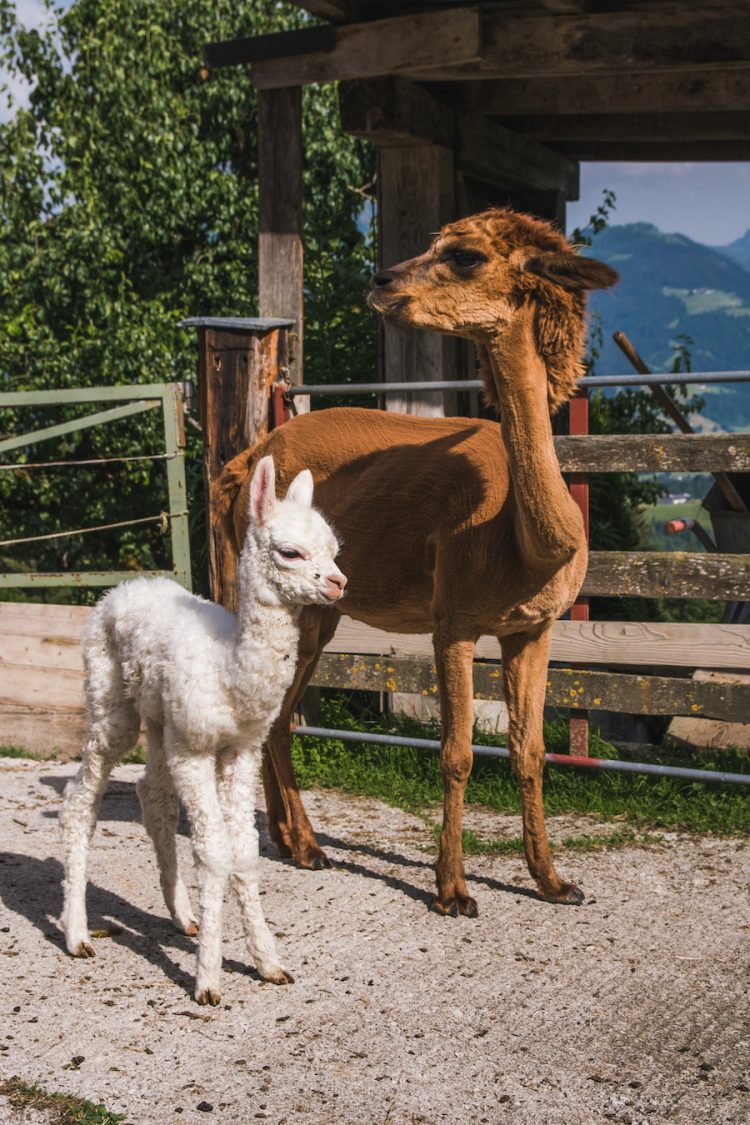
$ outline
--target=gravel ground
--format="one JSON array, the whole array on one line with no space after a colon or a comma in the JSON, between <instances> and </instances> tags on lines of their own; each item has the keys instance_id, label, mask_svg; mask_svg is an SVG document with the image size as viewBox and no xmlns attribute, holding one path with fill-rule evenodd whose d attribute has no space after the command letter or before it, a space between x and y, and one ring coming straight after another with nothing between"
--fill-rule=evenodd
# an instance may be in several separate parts
<instances>
[{"instance_id":1,"label":"gravel ground","mask_svg":"<svg viewBox=\"0 0 750 1125\"><path fill-rule=\"evenodd\" d=\"M479 919L444 919L428 911L433 884L430 833L421 820L379 803L331 792L306 794L307 806L335 868L305 873L278 859L262 836L264 907L297 983L285 989L262 983L248 970L236 907L227 905L222 1007L206 1010L192 1002L194 942L172 930L161 899L151 847L140 824L134 785L140 767L120 766L105 798L90 864L89 905L91 928L121 927L121 933L96 940L97 958L79 962L65 955L56 922L61 904L56 815L62 790L75 765L0 761L0 949L3 984L0 1002L0 1073L102 1102L134 1125L270 1122L360 1125L467 1121L516 1125L592 1125L608 1120L629 1124L742 1125L750 1121L748 970L750 962L750 843L672 837L649 847L560 853L559 867L586 890L586 903L578 909L541 903L533 895L521 857L469 857L467 864L480 907ZM476 831L518 834L518 819L472 810L468 822ZM566 817L551 821L552 839L592 830L591 821ZM0 1122L41 1121L0 1100ZM188 840L179 843L189 863Z\"/></svg>"}]
</instances>

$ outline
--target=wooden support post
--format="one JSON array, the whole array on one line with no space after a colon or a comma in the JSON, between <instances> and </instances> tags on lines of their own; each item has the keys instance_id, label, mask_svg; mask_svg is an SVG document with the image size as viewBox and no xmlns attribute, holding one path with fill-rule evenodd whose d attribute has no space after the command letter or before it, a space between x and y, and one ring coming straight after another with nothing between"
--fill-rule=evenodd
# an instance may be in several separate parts
<instances>
[{"instance_id":1,"label":"wooden support post","mask_svg":"<svg viewBox=\"0 0 750 1125\"><path fill-rule=\"evenodd\" d=\"M206 501L210 587L212 599L234 612L237 605L236 557L231 543L225 535L215 493L216 483L226 463L242 451L265 437L269 428L269 401L273 385L288 366L288 336L293 323L288 319L194 318L183 322L181 326L198 328L198 368L201 424L204 445L203 464Z\"/></svg>"},{"instance_id":2,"label":"wooden support post","mask_svg":"<svg viewBox=\"0 0 750 1125\"><path fill-rule=\"evenodd\" d=\"M301 92L299 88L258 90L259 261L259 312L261 317L282 317L294 321L290 338L290 376L293 383L303 382L303 218Z\"/></svg>"},{"instance_id":3,"label":"wooden support post","mask_svg":"<svg viewBox=\"0 0 750 1125\"><path fill-rule=\"evenodd\" d=\"M570 753L579 756L588 756L589 723L587 710L570 711ZM588 396L586 391L580 391L569 401L569 431L570 435L588 434ZM583 516L586 539L589 540L589 486L587 474L573 473L570 479L570 491L572 497L579 507ZM570 621L589 621L589 597L582 596L577 599L570 611Z\"/></svg>"},{"instance_id":4,"label":"wooden support post","mask_svg":"<svg viewBox=\"0 0 750 1125\"><path fill-rule=\"evenodd\" d=\"M379 155L378 199L379 213L379 265L385 268L423 253L437 230L455 217L455 189L453 152L442 145L417 144L380 148ZM454 338L422 330L396 328L384 322L383 326L382 367L384 381L459 379L459 349ZM387 410L430 416L440 416L454 412L455 395L405 393L386 397Z\"/></svg>"},{"instance_id":5,"label":"wooden support post","mask_svg":"<svg viewBox=\"0 0 750 1125\"><path fill-rule=\"evenodd\" d=\"M565 232L566 216L566 197L563 192L555 190L544 190L510 184L504 186L483 181L472 176L464 174L460 179L459 190L462 213L469 214L494 206L508 206L517 211L526 212L554 223L561 231Z\"/></svg>"}]
</instances>

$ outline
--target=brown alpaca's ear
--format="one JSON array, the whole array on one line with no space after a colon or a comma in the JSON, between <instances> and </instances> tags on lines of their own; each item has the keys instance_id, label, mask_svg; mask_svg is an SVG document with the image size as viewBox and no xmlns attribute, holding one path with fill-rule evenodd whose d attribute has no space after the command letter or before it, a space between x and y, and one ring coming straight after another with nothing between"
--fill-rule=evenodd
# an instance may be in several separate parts
<instances>
[{"instance_id":1,"label":"brown alpaca's ear","mask_svg":"<svg viewBox=\"0 0 750 1125\"><path fill-rule=\"evenodd\" d=\"M578 291L610 288L620 279L618 273L609 266L595 259L584 257L571 253L549 253L531 258L526 263L527 270L556 284L569 291Z\"/></svg>"}]
</instances>

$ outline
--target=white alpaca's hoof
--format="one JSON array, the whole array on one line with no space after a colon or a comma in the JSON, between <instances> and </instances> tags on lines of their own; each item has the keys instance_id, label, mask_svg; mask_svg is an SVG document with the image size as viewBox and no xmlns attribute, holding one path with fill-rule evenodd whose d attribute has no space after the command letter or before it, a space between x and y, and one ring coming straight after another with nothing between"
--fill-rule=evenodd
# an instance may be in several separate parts
<instances>
[{"instance_id":1,"label":"white alpaca's hoof","mask_svg":"<svg viewBox=\"0 0 750 1125\"><path fill-rule=\"evenodd\" d=\"M197 935L199 931L198 921L191 917L183 919L173 916L172 920L177 930L187 936L193 937Z\"/></svg>"},{"instance_id":2,"label":"white alpaca's hoof","mask_svg":"<svg viewBox=\"0 0 750 1125\"><path fill-rule=\"evenodd\" d=\"M221 997L218 989L204 988L196 988L195 995L195 999L198 1004L216 1006L220 1003Z\"/></svg>"},{"instance_id":3,"label":"white alpaca's hoof","mask_svg":"<svg viewBox=\"0 0 750 1125\"><path fill-rule=\"evenodd\" d=\"M265 981L279 985L285 985L294 983L294 978L292 974L280 966L273 966L259 971L261 978Z\"/></svg>"},{"instance_id":4,"label":"white alpaca's hoof","mask_svg":"<svg viewBox=\"0 0 750 1125\"><path fill-rule=\"evenodd\" d=\"M95 951L89 939L83 939L66 941L68 951L73 957L80 958L91 958L95 956Z\"/></svg>"}]
</instances>

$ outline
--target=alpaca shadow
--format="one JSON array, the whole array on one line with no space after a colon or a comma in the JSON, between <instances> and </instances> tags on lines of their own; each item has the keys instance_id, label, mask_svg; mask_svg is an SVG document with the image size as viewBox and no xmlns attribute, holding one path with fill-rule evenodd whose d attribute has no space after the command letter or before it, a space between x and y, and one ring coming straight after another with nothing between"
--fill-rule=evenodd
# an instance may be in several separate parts
<instances>
[{"instance_id":1,"label":"alpaca shadow","mask_svg":"<svg viewBox=\"0 0 750 1125\"><path fill-rule=\"evenodd\" d=\"M90 930L118 929L111 937L112 942L125 947L157 968L170 980L192 996L195 981L191 971L187 973L169 955L169 948L189 953L195 953L195 941L177 931L168 917L157 915L136 906L114 893L89 882L87 888L87 901ZM9 912L26 918L46 939L64 949L64 939L56 921L62 910L62 890L63 868L59 861L51 858L43 860L12 852L0 852L0 899ZM223 971L253 975L245 964L232 959L223 959Z\"/></svg>"},{"instance_id":2,"label":"alpaca shadow","mask_svg":"<svg viewBox=\"0 0 750 1125\"><path fill-rule=\"evenodd\" d=\"M316 837L321 846L349 852L361 853L394 865L408 867L433 869L434 864L426 860L407 858L402 854L361 844L351 844L326 834L319 833ZM335 866L367 878L378 880L395 889L400 891L413 900L423 902L431 909L435 898L434 892L427 892L404 881L351 861L336 861ZM467 883L480 883L491 889L518 896L528 897L538 901L542 901L536 891L528 888L502 882L489 876L467 874Z\"/></svg>"},{"instance_id":3,"label":"alpaca shadow","mask_svg":"<svg viewBox=\"0 0 750 1125\"><path fill-rule=\"evenodd\" d=\"M135 783L111 779L105 791L97 817L97 823L105 821L127 823L142 822L140 803L136 791ZM58 818L63 796L70 778L50 775L39 778L41 784L49 786L60 796L60 805L43 811L42 816L48 819ZM188 836L188 826L184 811L181 811L177 832Z\"/></svg>"}]
</instances>

